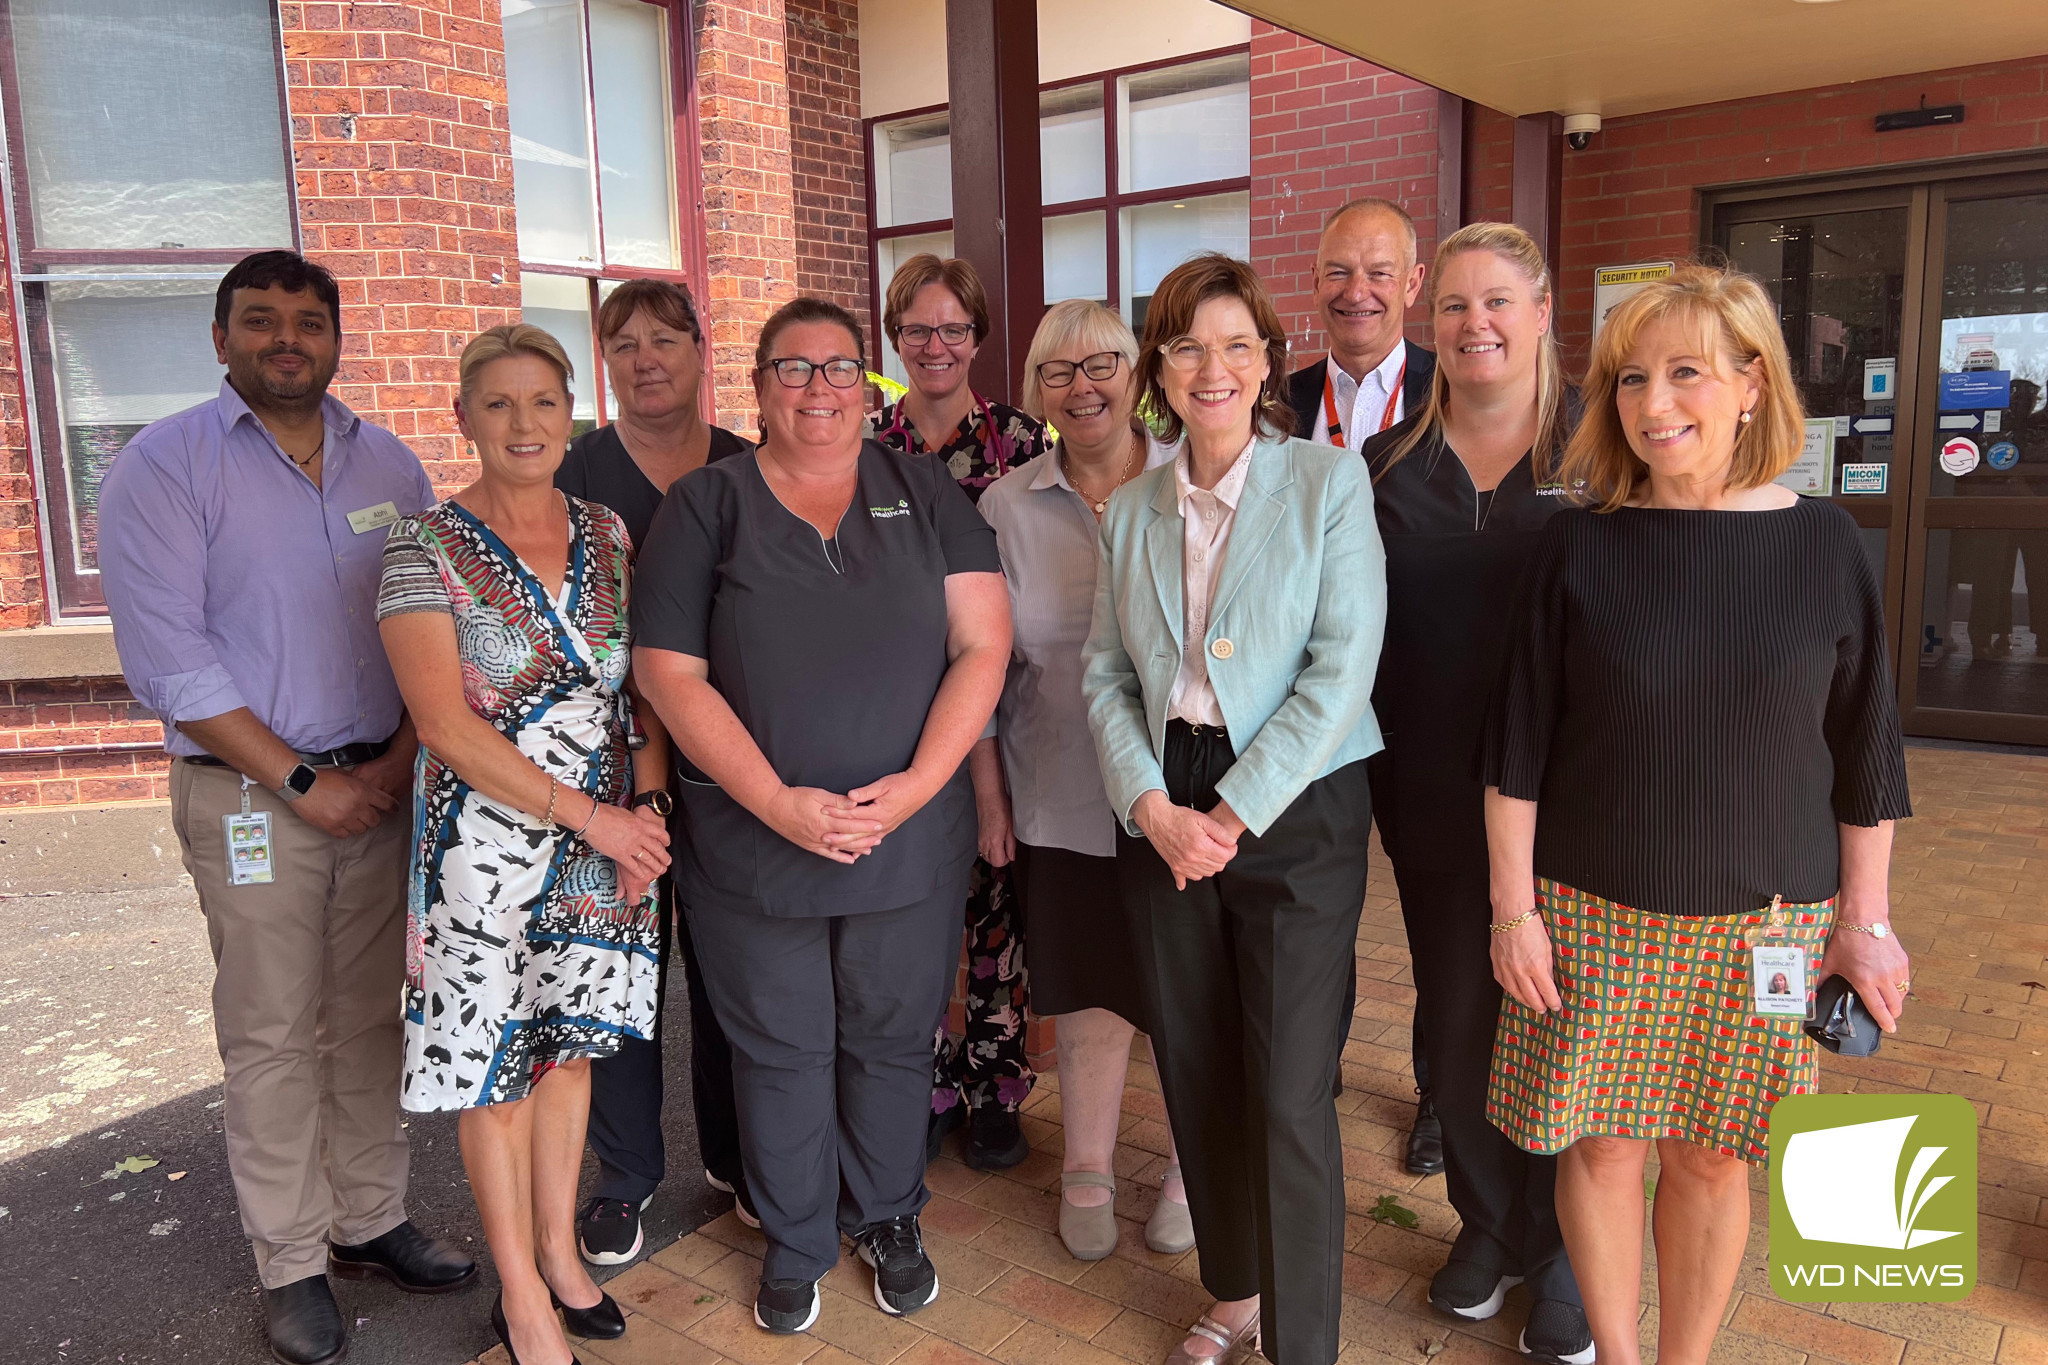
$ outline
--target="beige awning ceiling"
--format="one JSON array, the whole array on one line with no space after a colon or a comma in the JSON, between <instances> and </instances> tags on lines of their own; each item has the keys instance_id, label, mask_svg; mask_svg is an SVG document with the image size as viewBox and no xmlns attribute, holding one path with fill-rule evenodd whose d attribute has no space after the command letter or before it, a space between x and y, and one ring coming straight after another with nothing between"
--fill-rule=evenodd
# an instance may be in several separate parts
<instances>
[{"instance_id":1,"label":"beige awning ceiling","mask_svg":"<svg viewBox=\"0 0 2048 1365\"><path fill-rule=\"evenodd\" d=\"M1599 113L1607 117L2048 54L2048 0L1705 0L1421 0L1228 0L1237 9L1505 113Z\"/></svg>"}]
</instances>

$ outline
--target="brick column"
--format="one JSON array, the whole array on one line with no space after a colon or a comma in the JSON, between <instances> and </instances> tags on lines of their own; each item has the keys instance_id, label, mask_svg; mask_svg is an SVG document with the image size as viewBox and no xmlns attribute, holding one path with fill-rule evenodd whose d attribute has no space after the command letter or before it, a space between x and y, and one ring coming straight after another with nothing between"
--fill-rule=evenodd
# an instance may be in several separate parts
<instances>
[{"instance_id":1,"label":"brick column","mask_svg":"<svg viewBox=\"0 0 2048 1365\"><path fill-rule=\"evenodd\" d=\"M798 291L834 300L854 313L868 329L870 309L865 160L860 95L858 16L855 0L786 0L786 42Z\"/></svg>"},{"instance_id":2,"label":"brick column","mask_svg":"<svg viewBox=\"0 0 2048 1365\"><path fill-rule=\"evenodd\" d=\"M703 0L696 8L696 80L702 148L702 188L709 274L714 393L718 423L752 437L756 427L752 376L753 353L761 325L779 305L796 296L798 278L786 61L786 20L783 0Z\"/></svg>"},{"instance_id":3,"label":"brick column","mask_svg":"<svg viewBox=\"0 0 2048 1365\"><path fill-rule=\"evenodd\" d=\"M344 359L333 393L361 414L406 438L444 490L474 478L474 466L461 458L453 411L460 349L477 331L518 318L517 256L502 29L493 0L410 0L389 4L283 3L281 15L303 249L335 273L343 294Z\"/></svg>"}]
</instances>

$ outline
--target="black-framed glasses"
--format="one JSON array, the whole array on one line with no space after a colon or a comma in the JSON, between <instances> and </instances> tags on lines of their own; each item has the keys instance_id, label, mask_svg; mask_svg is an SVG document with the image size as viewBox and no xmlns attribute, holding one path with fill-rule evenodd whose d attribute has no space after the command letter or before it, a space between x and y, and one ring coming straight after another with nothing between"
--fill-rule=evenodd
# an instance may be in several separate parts
<instances>
[{"instance_id":1,"label":"black-framed glasses","mask_svg":"<svg viewBox=\"0 0 2048 1365\"><path fill-rule=\"evenodd\" d=\"M1185 335L1169 341L1163 348L1165 359L1172 368L1183 372L1198 369L1213 349L1223 364L1232 371L1244 371L1254 366L1267 349L1260 337L1243 335L1228 337L1214 348L1191 336Z\"/></svg>"},{"instance_id":2,"label":"black-framed glasses","mask_svg":"<svg viewBox=\"0 0 2048 1365\"><path fill-rule=\"evenodd\" d=\"M935 333L946 345L957 346L965 343L972 337L974 329L970 323L948 323L935 326L912 324L900 325L897 330L898 345L916 349L925 347Z\"/></svg>"},{"instance_id":3,"label":"black-framed glasses","mask_svg":"<svg viewBox=\"0 0 2048 1365\"><path fill-rule=\"evenodd\" d=\"M1061 389L1071 386L1077 371L1098 382L1107 380L1115 376L1122 361L1121 354L1112 350L1089 355L1079 362L1063 361L1046 361L1036 368L1041 387Z\"/></svg>"},{"instance_id":4,"label":"black-framed glasses","mask_svg":"<svg viewBox=\"0 0 2048 1365\"><path fill-rule=\"evenodd\" d=\"M771 369L782 386L792 389L805 389L810 383L814 372L822 372L828 386L838 389L849 389L862 382L866 370L860 360L840 357L823 362L814 362L800 358L776 358L768 361L765 368Z\"/></svg>"}]
</instances>

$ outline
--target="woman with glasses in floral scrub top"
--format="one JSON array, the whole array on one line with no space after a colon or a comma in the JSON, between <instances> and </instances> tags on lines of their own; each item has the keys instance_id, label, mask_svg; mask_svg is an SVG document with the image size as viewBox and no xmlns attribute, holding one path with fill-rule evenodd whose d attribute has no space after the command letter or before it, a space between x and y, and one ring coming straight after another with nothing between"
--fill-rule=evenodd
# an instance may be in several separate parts
<instances>
[{"instance_id":1,"label":"woman with glasses in floral scrub top","mask_svg":"<svg viewBox=\"0 0 2048 1365\"><path fill-rule=\"evenodd\" d=\"M979 825L979 853L970 880L965 912L968 962L965 1035L956 1045L948 1039L943 1018L937 1022L928 1156L936 1156L944 1136L974 1114L964 1157L978 1169L1002 1169L1020 1163L1030 1150L1016 1116L1035 1079L1025 1051L1026 980L1007 845L1009 833L996 740L989 734L970 755ZM892 277L885 302L884 327L904 364L910 386L902 399L869 416L869 430L886 447L939 458L972 501L997 479L1049 449L1044 427L1022 412L973 393L968 379L971 364L990 327L985 292L971 264L922 253L905 262Z\"/></svg>"}]
</instances>

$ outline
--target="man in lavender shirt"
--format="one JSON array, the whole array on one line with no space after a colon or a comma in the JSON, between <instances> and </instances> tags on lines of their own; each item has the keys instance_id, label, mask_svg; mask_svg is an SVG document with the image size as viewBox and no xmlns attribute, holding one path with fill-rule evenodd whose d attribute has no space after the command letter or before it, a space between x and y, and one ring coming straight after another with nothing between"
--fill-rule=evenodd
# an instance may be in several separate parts
<instances>
[{"instance_id":1,"label":"man in lavender shirt","mask_svg":"<svg viewBox=\"0 0 2048 1365\"><path fill-rule=\"evenodd\" d=\"M403 1210L409 1149L397 1114L414 735L378 637L375 607L386 527L436 501L421 463L402 442L325 395L340 359L339 292L329 272L291 252L269 251L240 261L220 282L212 340L228 375L216 399L146 426L114 460L99 494L100 567L124 674L134 695L165 722L175 828L198 893L217 967L212 1006L225 1075L225 1129L238 1203L264 1285L271 1351L289 1365L335 1360L346 1347L345 1329L326 1275L383 1276L407 1292L442 1293L476 1277L473 1260L414 1228Z\"/></svg>"}]
</instances>

